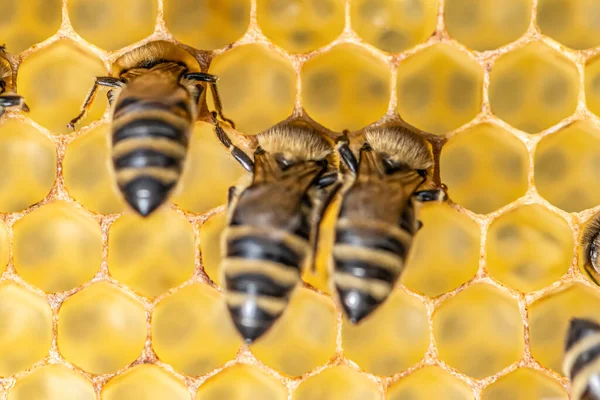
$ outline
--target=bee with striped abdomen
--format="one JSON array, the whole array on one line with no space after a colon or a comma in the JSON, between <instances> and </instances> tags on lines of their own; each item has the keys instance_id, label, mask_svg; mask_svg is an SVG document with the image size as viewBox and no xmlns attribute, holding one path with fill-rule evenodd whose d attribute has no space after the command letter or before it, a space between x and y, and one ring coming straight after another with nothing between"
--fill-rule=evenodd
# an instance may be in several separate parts
<instances>
[{"instance_id":1,"label":"bee with striped abdomen","mask_svg":"<svg viewBox=\"0 0 600 400\"><path fill-rule=\"evenodd\" d=\"M335 230L335 238L333 250L333 283L343 309L350 322L357 323L372 313L389 295L403 270L414 235L420 227L415 211L415 201L443 200L445 193L438 189L416 191L427 186L429 173L433 166L433 157L425 139L404 127L394 125L365 129L363 139L351 147L346 133L339 139L337 147L342 160L345 182L341 190L342 198Z\"/></svg>"},{"instance_id":2,"label":"bee with striped abdomen","mask_svg":"<svg viewBox=\"0 0 600 400\"><path fill-rule=\"evenodd\" d=\"M229 310L236 327L247 343L251 343L265 333L283 313L293 290L300 283L302 270L312 263L319 223L324 211L324 206L335 191L338 174L334 164L334 152L331 144L310 127L292 123L279 124L256 136L258 144L253 160L233 144L216 122L217 135L232 154L251 174L250 180L230 189L229 195L227 225L222 237L223 260L220 266Z\"/></svg>"},{"instance_id":3,"label":"bee with striped abdomen","mask_svg":"<svg viewBox=\"0 0 600 400\"><path fill-rule=\"evenodd\" d=\"M122 56L113 64L112 77L97 77L84 103L81 114L72 120L69 126L73 128L90 107L100 86L109 87L108 97L112 112L111 124L112 158L118 187L129 205L142 216L147 216L165 201L178 182L181 174L192 126L198 116L198 109L205 99L204 84L209 83L213 92L216 108L221 118L233 124L222 116L221 105L216 88L216 76L200 72L199 62L188 52L168 42L160 41L149 43Z\"/></svg>"},{"instance_id":4,"label":"bee with striped abdomen","mask_svg":"<svg viewBox=\"0 0 600 400\"><path fill-rule=\"evenodd\" d=\"M0 46L0 117L4 114L6 109L9 108L15 107L28 113L29 109L22 96L20 96L14 93L14 82L11 63L8 61L4 46Z\"/></svg>"},{"instance_id":5,"label":"bee with striped abdomen","mask_svg":"<svg viewBox=\"0 0 600 400\"><path fill-rule=\"evenodd\" d=\"M583 266L586 272L596 284L600 284L600 259L599 255L600 251L600 214L597 214L588 222L586 227L584 228L580 243L583 257Z\"/></svg>"},{"instance_id":6,"label":"bee with striped abdomen","mask_svg":"<svg viewBox=\"0 0 600 400\"><path fill-rule=\"evenodd\" d=\"M566 339L565 348L565 353L563 365L563 370L565 374L571 381L571 395L573 400L600 400L600 325L590 320L577 318L571 320Z\"/></svg>"}]
</instances>

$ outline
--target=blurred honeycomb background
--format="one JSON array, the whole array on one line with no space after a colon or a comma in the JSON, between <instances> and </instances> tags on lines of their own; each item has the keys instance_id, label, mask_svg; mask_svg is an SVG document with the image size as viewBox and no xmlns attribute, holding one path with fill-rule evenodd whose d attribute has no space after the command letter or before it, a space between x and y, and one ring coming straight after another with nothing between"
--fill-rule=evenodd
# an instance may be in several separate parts
<instances>
[{"instance_id":1,"label":"blurred honeycomb background","mask_svg":"<svg viewBox=\"0 0 600 400\"><path fill-rule=\"evenodd\" d=\"M569 385L561 370L563 336L572 315L600 319L600 292L582 272L577 240L586 222L600 207L600 3L594 0L2 0L0 7L0 39L9 49L19 92L26 97L32 113L7 112L0 126L0 400L249 399L283 400L568 399ZM219 75L225 109L243 134L254 134L291 115L311 118L332 132L401 119L428 133L452 202L427 205L420 211L424 226L419 233L400 286L378 312L356 328L344 322L327 286L327 244L335 213L326 215L323 247L315 274L305 274L306 286L296 291L285 317L261 340L249 348L240 342L226 314L217 272L226 189L244 174L215 138L208 123L198 122L193 133L184 177L173 203L144 221L127 210L111 183L105 96L100 96L78 132L70 133L65 124L76 115L94 75L106 75L113 60L136 46L157 39L173 41L192 51L208 71Z\"/></svg>"}]
</instances>

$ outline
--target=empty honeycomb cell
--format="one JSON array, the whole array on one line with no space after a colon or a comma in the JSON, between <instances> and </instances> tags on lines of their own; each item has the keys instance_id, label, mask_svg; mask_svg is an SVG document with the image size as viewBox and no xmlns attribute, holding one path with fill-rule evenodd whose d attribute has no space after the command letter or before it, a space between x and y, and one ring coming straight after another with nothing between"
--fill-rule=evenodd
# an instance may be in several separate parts
<instances>
[{"instance_id":1,"label":"empty honeycomb cell","mask_svg":"<svg viewBox=\"0 0 600 400\"><path fill-rule=\"evenodd\" d=\"M9 239L9 235L8 230L6 226L3 222L0 222L0 276L4 272L7 266L9 259L10 244Z\"/></svg>"},{"instance_id":2,"label":"empty honeycomb cell","mask_svg":"<svg viewBox=\"0 0 600 400\"><path fill-rule=\"evenodd\" d=\"M512 0L499 2L492 0L483 1L477 0L447 0L445 4L444 16L447 29L452 37L469 48L479 51L491 50L517 40L525 33L530 24L532 5L532 0Z\"/></svg>"},{"instance_id":3,"label":"empty honeycomb cell","mask_svg":"<svg viewBox=\"0 0 600 400\"><path fill-rule=\"evenodd\" d=\"M495 382L486 388L482 396L482 400L503 400L507 399L516 400L545 399L560 400L566 400L569 398L565 390L560 383L539 371L529 368L521 368L501 377Z\"/></svg>"},{"instance_id":4,"label":"empty honeycomb cell","mask_svg":"<svg viewBox=\"0 0 600 400\"><path fill-rule=\"evenodd\" d=\"M100 213L109 214L123 212L125 208L125 204L117 189L111 167L110 149L108 136L110 131L108 125L103 125L76 138L67 148L63 164L63 170L65 185L70 195L87 208Z\"/></svg>"},{"instance_id":5,"label":"empty honeycomb cell","mask_svg":"<svg viewBox=\"0 0 600 400\"><path fill-rule=\"evenodd\" d=\"M210 72L219 76L219 89L226 115L236 123L236 128L246 134L253 134L261 132L289 116L293 112L296 92L296 75L290 61L266 46L258 44L250 44L237 47L218 56L212 62Z\"/></svg>"},{"instance_id":6,"label":"empty honeycomb cell","mask_svg":"<svg viewBox=\"0 0 600 400\"><path fill-rule=\"evenodd\" d=\"M224 399L231 400L259 399L264 400L287 400L288 396L287 390L284 385L274 377L267 374L254 366L246 365L235 365L224 370L212 377L202 384L198 390L195 400L220 400Z\"/></svg>"},{"instance_id":7,"label":"empty honeycomb cell","mask_svg":"<svg viewBox=\"0 0 600 400\"><path fill-rule=\"evenodd\" d=\"M114 285L100 281L76 293L65 301L59 310L58 345L60 353L69 361L88 372L95 374L112 373L136 360L140 355L145 343L147 334L146 325L146 316L143 305L135 298Z\"/></svg>"},{"instance_id":8,"label":"empty honeycomb cell","mask_svg":"<svg viewBox=\"0 0 600 400\"><path fill-rule=\"evenodd\" d=\"M381 398L377 384L360 373L345 366L336 366L325 370L303 381L297 388L293 394L292 400L319 400L323 399L332 400L378 400Z\"/></svg>"},{"instance_id":9,"label":"empty honeycomb cell","mask_svg":"<svg viewBox=\"0 0 600 400\"><path fill-rule=\"evenodd\" d=\"M343 30L345 21L344 10L344 3L333 0L257 0L257 17L258 23L263 33L276 44L291 52L305 52L317 49L333 41Z\"/></svg>"},{"instance_id":10,"label":"empty honeycomb cell","mask_svg":"<svg viewBox=\"0 0 600 400\"><path fill-rule=\"evenodd\" d=\"M169 30L179 41L199 49L214 49L221 48L236 41L246 32L250 19L251 0L221 0L217 1L209 0L169 0L164 2L164 19Z\"/></svg>"},{"instance_id":11,"label":"empty honeycomb cell","mask_svg":"<svg viewBox=\"0 0 600 400\"><path fill-rule=\"evenodd\" d=\"M252 352L264 363L282 373L292 376L303 375L318 366L323 365L334 355L336 342L336 309L331 299L304 288L296 289L284 314L268 332L251 346Z\"/></svg>"},{"instance_id":12,"label":"empty honeycomb cell","mask_svg":"<svg viewBox=\"0 0 600 400\"><path fill-rule=\"evenodd\" d=\"M342 330L343 349L347 357L358 364L362 369L377 375L392 375L406 369L421 360L427 351L429 344L429 325L427 311L423 303L417 298L408 294L402 290L396 289L386 301L370 316L364 321L357 325L352 325L344 318Z\"/></svg>"},{"instance_id":13,"label":"empty honeycomb cell","mask_svg":"<svg viewBox=\"0 0 600 400\"><path fill-rule=\"evenodd\" d=\"M427 296L435 297L454 289L475 276L478 269L479 258L480 234L479 228L475 222L446 204L426 204L420 210L419 219L424 224L417 234L410 251L406 268L401 278L404 285Z\"/></svg>"},{"instance_id":14,"label":"empty honeycomb cell","mask_svg":"<svg viewBox=\"0 0 600 400\"><path fill-rule=\"evenodd\" d=\"M585 66L584 80L585 96L588 109L600 117L600 57L593 57Z\"/></svg>"},{"instance_id":15,"label":"empty honeycomb cell","mask_svg":"<svg viewBox=\"0 0 600 400\"><path fill-rule=\"evenodd\" d=\"M479 213L489 213L517 199L525 194L528 184L529 155L524 144L510 133L495 125L486 123L473 127L453 137L443 146L440 169L442 174L442 181L450 188L449 193L452 200L472 211ZM490 177L489 171L495 171L494 176Z\"/></svg>"},{"instance_id":16,"label":"empty honeycomb cell","mask_svg":"<svg viewBox=\"0 0 600 400\"><path fill-rule=\"evenodd\" d=\"M560 278L568 270L573 254L573 237L571 229L564 219L540 205L534 204L522 206L502 215L490 225L486 244L487 266L489 274L513 288L525 292L541 289L549 285Z\"/></svg>"},{"instance_id":17,"label":"empty honeycomb cell","mask_svg":"<svg viewBox=\"0 0 600 400\"><path fill-rule=\"evenodd\" d=\"M221 212L212 216L200 226L200 245L202 264L205 272L212 281L219 285L220 281L219 266L222 259L221 250L221 235L226 226L226 221L227 217L225 212Z\"/></svg>"},{"instance_id":18,"label":"empty honeycomb cell","mask_svg":"<svg viewBox=\"0 0 600 400\"><path fill-rule=\"evenodd\" d=\"M387 112L390 95L390 71L385 62L377 58L367 50L353 44L341 44L324 53L311 58L301 69L303 106L311 117L328 128L337 131L341 131L345 129L356 130L381 118Z\"/></svg>"},{"instance_id":19,"label":"empty honeycomb cell","mask_svg":"<svg viewBox=\"0 0 600 400\"><path fill-rule=\"evenodd\" d=\"M28 48L34 44L42 41L53 35L60 26L61 22L62 0L30 0L26 1L18 0L3 0L1 5L0 22L0 32L1 42L6 45L9 51L13 53L18 53Z\"/></svg>"},{"instance_id":20,"label":"empty honeycomb cell","mask_svg":"<svg viewBox=\"0 0 600 400\"><path fill-rule=\"evenodd\" d=\"M16 222L14 226L14 265L17 272L23 279L47 292L58 292L72 289L90 280L99 269L102 261L102 241L100 225L84 211L75 207L64 201L55 201L36 209L22 219Z\"/></svg>"},{"instance_id":21,"label":"empty honeycomb cell","mask_svg":"<svg viewBox=\"0 0 600 400\"><path fill-rule=\"evenodd\" d=\"M569 59L541 42L532 42L523 47L505 54L498 58L494 64L491 71L489 93L492 112L497 116L513 126L528 133L535 133L546 129L572 114L576 110L579 87L579 80L577 68Z\"/></svg>"},{"instance_id":22,"label":"empty honeycomb cell","mask_svg":"<svg viewBox=\"0 0 600 400\"><path fill-rule=\"evenodd\" d=\"M52 337L52 313L50 307L44 298L25 289L9 281L5 281L0 283L0 336L0 377L6 377L23 371L47 355L50 348Z\"/></svg>"},{"instance_id":23,"label":"empty honeycomb cell","mask_svg":"<svg viewBox=\"0 0 600 400\"><path fill-rule=\"evenodd\" d=\"M173 198L174 202L187 211L199 213L204 213L218 206L226 204L228 188L234 185L245 171L240 165L229 153L217 138L212 125L204 122L196 123L190 142L190 145L183 174L181 178L179 194Z\"/></svg>"},{"instance_id":24,"label":"empty honeycomb cell","mask_svg":"<svg viewBox=\"0 0 600 400\"><path fill-rule=\"evenodd\" d=\"M549 293L531 305L529 311L530 346L532 356L544 366L552 369L561 374L563 373L562 365L564 350L564 341L569 322L574 317L600 320L600 295L597 291L577 283L568 286L563 290Z\"/></svg>"},{"instance_id":25,"label":"empty honeycomb cell","mask_svg":"<svg viewBox=\"0 0 600 400\"><path fill-rule=\"evenodd\" d=\"M104 49L113 50L126 46L144 38L153 32L157 14L157 0L126 0L117 2L109 0L69 0L67 3L70 20L76 32L89 42ZM123 29L124 25L128 29Z\"/></svg>"},{"instance_id":26,"label":"empty honeycomb cell","mask_svg":"<svg viewBox=\"0 0 600 400\"><path fill-rule=\"evenodd\" d=\"M482 100L483 69L473 60L454 47L447 44L436 44L401 61L398 67L397 88L397 110L405 121L422 130L436 134L443 134L453 130L473 119L480 112Z\"/></svg>"},{"instance_id":27,"label":"empty honeycomb cell","mask_svg":"<svg viewBox=\"0 0 600 400\"><path fill-rule=\"evenodd\" d=\"M69 39L62 39L30 55L24 60L19 69L18 80L19 93L27 99L27 103L31 109L30 115L34 120L54 133L68 133L67 123L79 113L83 102L94 81L94 76L104 76L107 72L101 60L90 52ZM78 126L82 126L101 117L106 107L106 95L100 93L86 116Z\"/></svg>"},{"instance_id":28,"label":"empty honeycomb cell","mask_svg":"<svg viewBox=\"0 0 600 400\"><path fill-rule=\"evenodd\" d=\"M400 52L426 41L434 32L436 28L439 0L359 0L351 2L351 18L353 30L365 40L371 44L387 52Z\"/></svg>"},{"instance_id":29,"label":"empty honeycomb cell","mask_svg":"<svg viewBox=\"0 0 600 400\"><path fill-rule=\"evenodd\" d=\"M0 212L11 212L20 211L44 199L54 184L56 173L56 148L50 140L31 126L15 119L8 119L0 125L0 169L2 173L0 180Z\"/></svg>"},{"instance_id":30,"label":"empty honeycomb cell","mask_svg":"<svg viewBox=\"0 0 600 400\"><path fill-rule=\"evenodd\" d=\"M596 181L600 175L600 129L590 121L578 121L551 135L545 136L537 145L535 156L535 181L538 192L546 199L555 205L568 212L576 212L593 207L600 203L600 188L590 183Z\"/></svg>"},{"instance_id":31,"label":"empty honeycomb cell","mask_svg":"<svg viewBox=\"0 0 600 400\"><path fill-rule=\"evenodd\" d=\"M124 214L111 226L109 234L108 265L110 275L145 296L150 297L157 296L191 278L194 272L195 265L194 256L195 252L194 233L192 226L186 219L175 211L167 208L162 208L145 219L135 214Z\"/></svg>"},{"instance_id":32,"label":"empty honeycomb cell","mask_svg":"<svg viewBox=\"0 0 600 400\"><path fill-rule=\"evenodd\" d=\"M92 383L83 376L65 366L53 364L37 369L30 374L22 378L18 379L15 385L10 391L7 400L30 400L34 399L47 400L96 400L96 395Z\"/></svg>"},{"instance_id":33,"label":"empty honeycomb cell","mask_svg":"<svg viewBox=\"0 0 600 400\"><path fill-rule=\"evenodd\" d=\"M458 379L449 373L436 366L428 366L417 370L395 382L389 388L386 400L429 400L434 399L457 400L474 400L474 396L472 391L466 383Z\"/></svg>"},{"instance_id":34,"label":"empty honeycomb cell","mask_svg":"<svg viewBox=\"0 0 600 400\"><path fill-rule=\"evenodd\" d=\"M597 23L600 18L600 4L595 0L538 0L537 11L537 23L543 34L547 35L565 45L575 49L586 49L600 45L600 24Z\"/></svg>"},{"instance_id":35,"label":"empty honeycomb cell","mask_svg":"<svg viewBox=\"0 0 600 400\"><path fill-rule=\"evenodd\" d=\"M100 396L101 400L123 400L127 399L146 400L190 400L190 395L185 384L172 374L153 364L140 364L113 378L105 385L101 392Z\"/></svg>"},{"instance_id":36,"label":"empty honeycomb cell","mask_svg":"<svg viewBox=\"0 0 600 400\"><path fill-rule=\"evenodd\" d=\"M439 358L463 373L476 378L482 378L496 373L522 357L524 344L523 331L523 323L520 316L517 302L495 287L485 284L475 284L467 288L455 296L445 301L434 314L433 327L439 354Z\"/></svg>"},{"instance_id":37,"label":"empty honeycomb cell","mask_svg":"<svg viewBox=\"0 0 600 400\"><path fill-rule=\"evenodd\" d=\"M205 284L196 283L185 287L164 299L157 305L152 317L152 334L154 351L161 360L171 365L177 370L188 375L197 376L207 373L234 358L242 342L229 318L225 302L222 295L216 290Z\"/></svg>"}]
</instances>

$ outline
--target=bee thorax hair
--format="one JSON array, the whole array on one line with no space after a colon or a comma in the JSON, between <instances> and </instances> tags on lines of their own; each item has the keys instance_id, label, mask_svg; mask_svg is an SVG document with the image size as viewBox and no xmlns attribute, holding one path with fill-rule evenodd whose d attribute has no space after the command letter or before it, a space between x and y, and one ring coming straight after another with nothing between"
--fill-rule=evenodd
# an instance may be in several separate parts
<instances>
[{"instance_id":1,"label":"bee thorax hair","mask_svg":"<svg viewBox=\"0 0 600 400\"><path fill-rule=\"evenodd\" d=\"M385 126L375 128L367 129L364 134L366 140L374 151L386 154L393 160L405 164L414 169L430 169L433 165L433 157L427 142L425 139L416 133L402 126Z\"/></svg>"},{"instance_id":2,"label":"bee thorax hair","mask_svg":"<svg viewBox=\"0 0 600 400\"><path fill-rule=\"evenodd\" d=\"M113 65L112 72L115 77L121 73L130 69L138 67L143 67L157 61L161 60L181 63L185 64L188 70L196 72L200 71L198 62L189 52L174 44L166 41L153 41L130 51L117 59Z\"/></svg>"},{"instance_id":3,"label":"bee thorax hair","mask_svg":"<svg viewBox=\"0 0 600 400\"><path fill-rule=\"evenodd\" d=\"M332 147L325 138L321 136L313 129L303 126L298 126L287 124L281 124L275 126L260 134L257 137L259 145L266 151L272 154L282 153L286 158L300 161L321 160L331 157L333 152Z\"/></svg>"}]
</instances>

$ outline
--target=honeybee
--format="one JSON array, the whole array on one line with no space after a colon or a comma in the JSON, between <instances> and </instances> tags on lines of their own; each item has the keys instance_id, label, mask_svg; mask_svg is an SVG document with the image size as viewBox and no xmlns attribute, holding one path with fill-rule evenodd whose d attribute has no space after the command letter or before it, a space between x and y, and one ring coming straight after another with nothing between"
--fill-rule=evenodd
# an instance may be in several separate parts
<instances>
[{"instance_id":1,"label":"honeybee","mask_svg":"<svg viewBox=\"0 0 600 400\"><path fill-rule=\"evenodd\" d=\"M250 179L229 190L227 225L222 237L223 260L220 267L223 280L228 308L235 326L247 343L251 343L263 335L284 312L292 292L301 280L301 271L312 263L319 221L322 217L325 205L333 195L338 176L332 144L310 127L297 123L281 123L256 136L258 146L252 159L234 145L215 120L217 135L239 163L251 173Z\"/></svg>"},{"instance_id":2,"label":"honeybee","mask_svg":"<svg viewBox=\"0 0 600 400\"><path fill-rule=\"evenodd\" d=\"M590 320L577 318L571 320L566 339L563 366L564 373L571 381L571 398L575 400L600 400L600 325Z\"/></svg>"},{"instance_id":3,"label":"honeybee","mask_svg":"<svg viewBox=\"0 0 600 400\"><path fill-rule=\"evenodd\" d=\"M210 84L217 111L221 118L233 126L232 122L222 115L221 105L216 86L217 77L200 71L199 63L191 54L169 42L155 41L135 49L119 58L112 67L112 77L96 77L95 82L83 104L81 113L69 123L71 128L85 116L101 86L110 88L107 94L112 113L111 123L112 159L117 184L127 203L140 215L147 216L164 203L180 178L192 126L198 116L199 107L205 100L204 84Z\"/></svg>"},{"instance_id":4,"label":"honeybee","mask_svg":"<svg viewBox=\"0 0 600 400\"><path fill-rule=\"evenodd\" d=\"M600 247L600 213L591 219L584 230L581 239L581 247L583 252L584 268L587 273L595 283L600 284L600 261L599 257Z\"/></svg>"},{"instance_id":5,"label":"honeybee","mask_svg":"<svg viewBox=\"0 0 600 400\"><path fill-rule=\"evenodd\" d=\"M341 159L345 182L341 190L342 200L335 228L335 238L333 250L333 283L343 310L351 323L356 324L372 313L389 295L402 272L414 236L421 226L416 216L415 202L445 200L445 193L442 189L416 190L429 185L428 177L433 164L433 157L425 139L408 129L398 125L389 125L381 127L365 129L364 140L351 148L346 131L338 140L337 147Z\"/></svg>"},{"instance_id":6,"label":"honeybee","mask_svg":"<svg viewBox=\"0 0 600 400\"><path fill-rule=\"evenodd\" d=\"M22 96L20 96L14 93L14 86L12 68L6 54L5 46L0 46L0 118L4 114L6 109L10 107L16 107L28 113L29 109Z\"/></svg>"}]
</instances>

